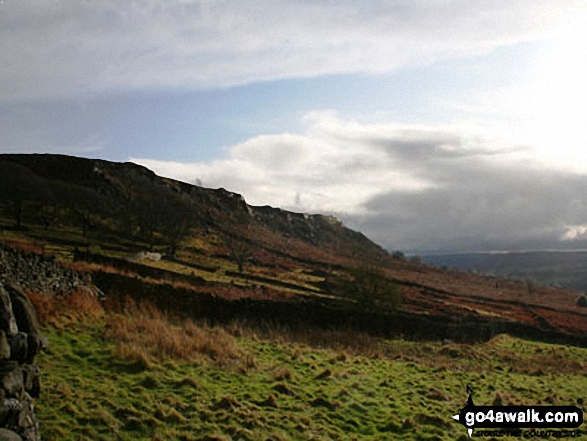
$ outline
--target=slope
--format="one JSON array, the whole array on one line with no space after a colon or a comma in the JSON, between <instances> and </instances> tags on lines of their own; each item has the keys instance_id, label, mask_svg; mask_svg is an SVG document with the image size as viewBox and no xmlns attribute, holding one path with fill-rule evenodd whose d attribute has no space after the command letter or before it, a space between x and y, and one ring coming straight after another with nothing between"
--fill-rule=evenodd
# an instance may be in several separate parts
<instances>
[{"instance_id":1,"label":"slope","mask_svg":"<svg viewBox=\"0 0 587 441\"><path fill-rule=\"evenodd\" d=\"M208 189L161 177L138 165L56 155L0 155L0 239L6 243L43 254L55 255L78 271L89 273L108 296L123 301L125 296L146 297L161 307L218 320L241 318L256 320L268 319L329 327L350 327L378 334L398 333L413 337L486 340L495 334L505 332L535 338L583 344L587 326L587 311L576 306L577 293L444 269L391 256L360 233L350 230L330 216L294 213L270 207L249 206L240 195L221 189ZM352 269L357 267L379 267L385 277L395 285L404 302L399 310L367 310L355 301L341 298L341 286L352 277Z\"/></svg>"}]
</instances>

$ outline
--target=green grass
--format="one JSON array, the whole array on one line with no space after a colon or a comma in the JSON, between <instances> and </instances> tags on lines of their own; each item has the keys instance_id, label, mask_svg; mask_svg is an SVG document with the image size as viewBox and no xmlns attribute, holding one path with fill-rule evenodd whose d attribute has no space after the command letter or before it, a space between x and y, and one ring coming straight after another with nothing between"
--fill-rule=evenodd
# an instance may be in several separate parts
<instances>
[{"instance_id":1,"label":"green grass","mask_svg":"<svg viewBox=\"0 0 587 441\"><path fill-rule=\"evenodd\" d=\"M356 336L364 341L353 344L351 334L311 333L297 335L281 331L263 332L233 326L226 329L236 335L233 342L250 361L245 368L242 364L220 363L206 356L183 361L156 357L146 364L116 356L115 344L104 332L109 316L92 321L70 322L44 330L50 339L50 351L38 357L43 377L43 391L36 408L45 440L327 440L380 440L391 439L424 440L465 439L465 429L450 418L466 403L466 384L474 386L476 404L487 405L499 400L505 404L576 404L578 398L587 398L587 349L541 344L501 336L488 343L476 346L402 341L382 341Z\"/></svg>"}]
</instances>

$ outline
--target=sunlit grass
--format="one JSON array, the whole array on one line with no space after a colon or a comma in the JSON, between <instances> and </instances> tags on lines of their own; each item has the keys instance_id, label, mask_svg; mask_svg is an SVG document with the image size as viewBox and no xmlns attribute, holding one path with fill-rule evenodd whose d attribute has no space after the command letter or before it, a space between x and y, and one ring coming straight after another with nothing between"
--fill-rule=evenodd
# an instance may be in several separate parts
<instances>
[{"instance_id":1,"label":"sunlit grass","mask_svg":"<svg viewBox=\"0 0 587 441\"><path fill-rule=\"evenodd\" d=\"M466 439L464 429L450 418L466 403L466 385L474 386L476 404L576 404L578 399L587 396L587 349L529 342L504 335L479 346L376 339L363 334L339 331L298 330L234 323L220 328L188 321L176 321L147 306L130 305L124 314L110 312L94 315L61 314L44 328L50 339L50 351L39 357L43 378L43 393L36 406L45 440L198 440L202 439L285 440L331 439L350 440L393 439L422 440Z\"/></svg>"}]
</instances>

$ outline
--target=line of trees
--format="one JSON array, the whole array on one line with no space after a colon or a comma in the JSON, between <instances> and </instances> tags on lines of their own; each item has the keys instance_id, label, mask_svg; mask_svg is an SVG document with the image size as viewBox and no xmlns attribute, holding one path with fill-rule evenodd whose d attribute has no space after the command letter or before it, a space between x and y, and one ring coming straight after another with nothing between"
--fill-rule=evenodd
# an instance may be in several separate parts
<instances>
[{"instance_id":1,"label":"line of trees","mask_svg":"<svg viewBox=\"0 0 587 441\"><path fill-rule=\"evenodd\" d=\"M90 227L94 222L95 218L105 214L107 206L102 198L92 189L55 180L48 180L35 174L27 168L19 164L4 161L0 161L0 204L6 217L12 219L14 228L21 229L25 221L32 224L42 225L47 231L58 221L64 221L68 219L74 219L82 230L82 235L86 236Z\"/></svg>"},{"instance_id":2,"label":"line of trees","mask_svg":"<svg viewBox=\"0 0 587 441\"><path fill-rule=\"evenodd\" d=\"M170 254L174 258L180 243L199 220L198 213L189 197L179 191L144 181L128 186L118 186L115 193L104 195L100 190L84 185L53 179L47 179L36 174L25 166L7 161L0 161L0 209L6 218L12 222L13 228L22 229L25 223L43 226L46 232L58 224L78 227L83 237L88 237L91 231L111 232L123 237L142 239L152 250L157 243L166 243Z\"/></svg>"}]
</instances>

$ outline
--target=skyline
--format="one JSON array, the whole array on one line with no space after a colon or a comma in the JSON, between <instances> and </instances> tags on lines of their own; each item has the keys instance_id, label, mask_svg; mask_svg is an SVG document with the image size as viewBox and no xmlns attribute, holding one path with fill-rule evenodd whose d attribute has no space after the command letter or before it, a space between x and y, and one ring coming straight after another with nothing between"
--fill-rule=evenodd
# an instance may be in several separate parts
<instances>
[{"instance_id":1,"label":"skyline","mask_svg":"<svg viewBox=\"0 0 587 441\"><path fill-rule=\"evenodd\" d=\"M583 2L507 1L283 2L194 1L190 0L117 2L4 0L0 6L0 153L58 153L120 161L131 161L151 168L158 174L213 188L222 187L241 194L250 205L271 205L294 211L331 214L388 249L456 252L515 249L587 249L587 156L587 87L584 79L587 68L587 5Z\"/></svg>"}]
</instances>

